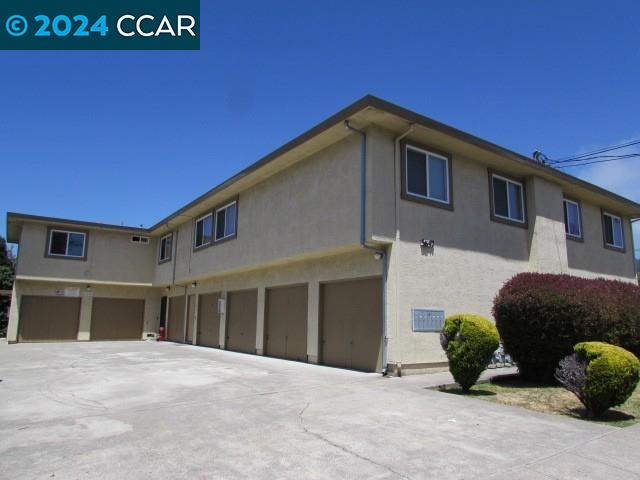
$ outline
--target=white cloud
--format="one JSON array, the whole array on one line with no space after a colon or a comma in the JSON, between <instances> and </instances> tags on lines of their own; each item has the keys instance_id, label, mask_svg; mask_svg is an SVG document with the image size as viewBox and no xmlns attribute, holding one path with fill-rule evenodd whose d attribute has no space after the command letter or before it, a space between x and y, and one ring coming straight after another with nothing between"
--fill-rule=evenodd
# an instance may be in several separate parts
<instances>
[{"instance_id":1,"label":"white cloud","mask_svg":"<svg viewBox=\"0 0 640 480\"><path fill-rule=\"evenodd\" d=\"M640 203L640 157L593 164L580 167L562 169L565 171L620 195ZM621 154L640 153L640 144L605 153L605 155L614 154ZM636 256L640 256L640 222L635 222L634 227L634 236L636 251ZM576 155L603 148L608 146L600 147L596 146L581 149ZM611 146L627 143L640 138L640 134L631 138L617 142Z\"/></svg>"}]
</instances>

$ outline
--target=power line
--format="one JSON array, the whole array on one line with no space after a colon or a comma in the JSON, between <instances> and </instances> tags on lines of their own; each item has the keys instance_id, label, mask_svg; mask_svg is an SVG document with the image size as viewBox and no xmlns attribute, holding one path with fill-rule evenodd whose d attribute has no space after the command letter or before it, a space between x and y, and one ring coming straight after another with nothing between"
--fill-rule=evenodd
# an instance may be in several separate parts
<instances>
[{"instance_id":1,"label":"power line","mask_svg":"<svg viewBox=\"0 0 640 480\"><path fill-rule=\"evenodd\" d=\"M631 154L616 156L597 156L577 161L574 160L576 163L569 165L564 165L550 164L555 168L559 168L557 169L576 167L599 163L603 163L622 160L627 159L640 157L640 153L634 153L636 154Z\"/></svg>"},{"instance_id":2,"label":"power line","mask_svg":"<svg viewBox=\"0 0 640 480\"><path fill-rule=\"evenodd\" d=\"M562 162L564 163L579 162L603 158L622 159L634 157L640 154L640 152L635 152L633 153L628 154L610 155L597 155L589 157L586 157L578 160L574 160L570 162Z\"/></svg>"},{"instance_id":3,"label":"power line","mask_svg":"<svg viewBox=\"0 0 640 480\"><path fill-rule=\"evenodd\" d=\"M564 163L573 161L581 159L595 155L612 151L631 146L640 144L640 139L632 140L632 141L610 147L605 148L581 154L566 157L555 160L549 160L550 163Z\"/></svg>"}]
</instances>

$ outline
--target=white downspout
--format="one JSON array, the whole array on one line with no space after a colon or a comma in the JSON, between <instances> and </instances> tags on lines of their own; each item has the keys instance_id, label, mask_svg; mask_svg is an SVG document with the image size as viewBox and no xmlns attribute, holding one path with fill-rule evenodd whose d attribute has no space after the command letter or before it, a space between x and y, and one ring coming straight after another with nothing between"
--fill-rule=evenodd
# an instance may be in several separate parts
<instances>
[{"instance_id":1,"label":"white downspout","mask_svg":"<svg viewBox=\"0 0 640 480\"><path fill-rule=\"evenodd\" d=\"M395 227L395 236L393 249L395 262L395 292L394 333L396 338L398 334L399 316L399 294L400 272L400 262L401 258L400 245L400 194L402 186L401 183L401 167L399 163L401 158L400 141L414 131L415 124L411 123L406 131L398 136L394 140L394 179Z\"/></svg>"},{"instance_id":2,"label":"white downspout","mask_svg":"<svg viewBox=\"0 0 640 480\"><path fill-rule=\"evenodd\" d=\"M175 285L176 272L176 268L178 249L179 227L174 230L175 233L172 238L173 242L172 249L173 247L172 264L172 277L171 286ZM166 227L169 227L168 223Z\"/></svg>"},{"instance_id":3,"label":"white downspout","mask_svg":"<svg viewBox=\"0 0 640 480\"><path fill-rule=\"evenodd\" d=\"M351 126L348 120L344 120L344 124L347 129L357 133L361 136L360 160L360 245L364 248L370 250L374 253L375 258L382 261L382 363L382 375L387 375L387 345L388 341L387 328L387 285L388 263L387 255L385 250L378 247L367 244L366 239L366 168L366 132Z\"/></svg>"},{"instance_id":4,"label":"white downspout","mask_svg":"<svg viewBox=\"0 0 640 480\"><path fill-rule=\"evenodd\" d=\"M631 242L632 254L634 273L637 281L639 285L640 283L640 278L638 278L638 273L636 257L635 242L633 228L633 224L639 221L640 221L640 218L636 218L634 219L630 219L631 232Z\"/></svg>"}]
</instances>

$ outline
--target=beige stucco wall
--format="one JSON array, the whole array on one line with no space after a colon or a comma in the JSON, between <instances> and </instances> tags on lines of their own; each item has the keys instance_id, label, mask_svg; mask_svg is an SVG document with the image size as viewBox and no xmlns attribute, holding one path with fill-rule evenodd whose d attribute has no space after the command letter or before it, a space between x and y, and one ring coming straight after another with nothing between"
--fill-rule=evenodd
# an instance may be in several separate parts
<instances>
[{"instance_id":1,"label":"beige stucco wall","mask_svg":"<svg viewBox=\"0 0 640 480\"><path fill-rule=\"evenodd\" d=\"M386 241L395 239L396 228L395 221L396 203L399 199L399 194L396 190L395 179L394 146L394 135L390 132L373 125L367 132L367 203L366 236L370 241L375 237L381 240Z\"/></svg>"},{"instance_id":2,"label":"beige stucco wall","mask_svg":"<svg viewBox=\"0 0 640 480\"><path fill-rule=\"evenodd\" d=\"M526 197L529 220L528 224L529 240L529 269L536 272L557 273L567 273L568 265L563 207L564 194L561 186L538 177L529 177L526 181Z\"/></svg>"},{"instance_id":3,"label":"beige stucco wall","mask_svg":"<svg viewBox=\"0 0 640 480\"><path fill-rule=\"evenodd\" d=\"M492 299L504 280L517 273L528 269L528 232L524 229L491 221L489 213L488 175L486 166L458 156L453 156L453 171L454 211L447 210L400 199L399 212L399 239L390 250L389 301L397 304L397 310L389 314L389 359L391 363L400 362L404 364L441 362L447 360L439 344L439 333L412 332L412 308L444 310L446 315L464 312L474 312L490 316ZM419 246L421 238L435 240L435 246L432 252Z\"/></svg>"},{"instance_id":4,"label":"beige stucco wall","mask_svg":"<svg viewBox=\"0 0 640 480\"><path fill-rule=\"evenodd\" d=\"M158 288L152 289L118 286L93 285L92 296L118 296L148 299L145 314L145 331L157 331L161 295L167 294L164 286L172 284L174 267L176 283L188 284L197 279L196 288L187 287L188 295L258 288L257 351L263 349L264 289L274 286L308 283L308 340L310 361L318 361L319 286L321 282L380 275L382 264L358 246L360 209L359 136L354 134L245 190L238 194L238 238L193 252L193 218L182 217L173 239L173 261L157 265L157 237L148 247L130 243L130 234L90 231L87 262L44 258L46 224L25 223L21 240L18 275L142 283L153 282ZM526 229L491 221L487 164L452 151L453 193L454 207L452 211L401 199L396 180L400 175L399 159L394 163L394 134L374 125L367 129L367 239L388 251L389 270L386 294L388 327L389 363L411 364L445 361L437 333L411 332L411 313L414 308L444 309L446 315L462 312L476 312L490 317L493 298L506 279L522 271L567 272L579 275L633 279L630 225L625 221L626 254L603 249L600 208L582 200L585 240L582 244L565 239L562 206L563 191L560 185L531 175L526 179L529 225ZM48 295L65 283L17 282L15 294L18 298L25 291ZM80 339L87 339L91 297L84 291ZM418 245L422 238L435 240L435 248L429 252ZM11 312L10 335L15 335L17 310ZM174 287L169 295L184 295L184 287ZM428 139L420 141L420 131L408 137L429 145ZM435 148L449 152L447 144L435 144Z\"/></svg>"},{"instance_id":5,"label":"beige stucco wall","mask_svg":"<svg viewBox=\"0 0 640 480\"><path fill-rule=\"evenodd\" d=\"M15 280L7 336L9 342L16 342L19 325L21 295L55 296L57 290L68 288L80 288L81 306L78 336L78 341L90 340L90 334L92 301L95 297L145 299L143 334L142 339L146 338L148 334L158 332L159 325L161 289L156 288L107 285L92 285L89 291L85 285L80 285L76 283L28 281Z\"/></svg>"},{"instance_id":6,"label":"beige stucco wall","mask_svg":"<svg viewBox=\"0 0 640 480\"><path fill-rule=\"evenodd\" d=\"M351 136L240 193L238 201L238 238L193 252L193 219L187 219L178 227L178 239L176 273L176 281L201 277L216 272L260 265L277 260L358 244L359 230L359 141L355 136ZM168 262L156 267L155 284L171 284L173 264Z\"/></svg>"},{"instance_id":7,"label":"beige stucco wall","mask_svg":"<svg viewBox=\"0 0 640 480\"><path fill-rule=\"evenodd\" d=\"M603 249L600 210L584 204L585 243L581 244L566 239L564 229L563 202L564 194L561 185L536 177L525 177L528 224L527 229L492 221L490 215L488 165L452 152L453 191L454 207L452 211L401 199L388 167L393 164L393 135L375 127L370 132L370 143L376 151L370 155L373 200L368 201L374 206L376 214L368 228L370 239L385 241L393 236L394 219L390 208L395 198L399 202L397 239L389 249L389 269L387 295L389 362L407 364L442 362L446 360L439 343L439 333L412 332L412 308L444 310L446 315L464 312L478 313L491 318L492 300L505 281L517 273L528 271L596 276L607 275L617 279L634 281L629 222L625 223L626 254ZM435 240L435 247L431 252L418 246L422 238ZM449 152L445 143L432 147ZM396 175L400 178L399 158L395 165Z\"/></svg>"},{"instance_id":8,"label":"beige stucco wall","mask_svg":"<svg viewBox=\"0 0 640 480\"><path fill-rule=\"evenodd\" d=\"M623 253L604 248L601 212L600 207L581 201L584 236L584 242L567 240L567 248L569 273L589 277L602 277L630 281L634 281L634 271L631 223L628 218L624 218L624 236L626 251Z\"/></svg>"},{"instance_id":9,"label":"beige stucco wall","mask_svg":"<svg viewBox=\"0 0 640 480\"><path fill-rule=\"evenodd\" d=\"M48 277L138 283L151 283L153 275L157 248L155 239L151 239L149 246L131 243L131 233L124 233L101 230L89 230L86 260L46 257L47 231L49 224L25 222L23 226L20 240L17 276ZM61 229L69 229L69 227L57 227Z\"/></svg>"}]
</instances>

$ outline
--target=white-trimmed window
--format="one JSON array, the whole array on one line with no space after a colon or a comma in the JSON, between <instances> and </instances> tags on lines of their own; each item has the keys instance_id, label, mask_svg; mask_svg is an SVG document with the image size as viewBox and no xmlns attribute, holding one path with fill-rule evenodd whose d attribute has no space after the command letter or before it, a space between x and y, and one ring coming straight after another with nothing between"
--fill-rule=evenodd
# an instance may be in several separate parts
<instances>
[{"instance_id":1,"label":"white-trimmed window","mask_svg":"<svg viewBox=\"0 0 640 480\"><path fill-rule=\"evenodd\" d=\"M604 241L606 246L618 249L624 249L624 245L623 222L621 217L605 212L603 212L603 219Z\"/></svg>"},{"instance_id":2,"label":"white-trimmed window","mask_svg":"<svg viewBox=\"0 0 640 480\"><path fill-rule=\"evenodd\" d=\"M172 255L172 241L173 233L170 233L160 238L159 259L160 262L164 262L170 260Z\"/></svg>"},{"instance_id":3,"label":"white-trimmed window","mask_svg":"<svg viewBox=\"0 0 640 480\"><path fill-rule=\"evenodd\" d=\"M65 230L51 229L49 235L48 255L53 256L80 258L85 258L85 253L86 233L84 232L67 231Z\"/></svg>"},{"instance_id":4,"label":"white-trimmed window","mask_svg":"<svg viewBox=\"0 0 640 480\"><path fill-rule=\"evenodd\" d=\"M581 218L580 205L579 203L565 198L563 202L564 210L564 215L565 231L568 236L576 238L582 238L582 231Z\"/></svg>"},{"instance_id":5,"label":"white-trimmed window","mask_svg":"<svg viewBox=\"0 0 640 480\"><path fill-rule=\"evenodd\" d=\"M492 208L494 216L502 219L524 224L525 222L525 205L523 184L514 180L506 178L496 174L492 174L491 180L492 188Z\"/></svg>"},{"instance_id":6,"label":"white-trimmed window","mask_svg":"<svg viewBox=\"0 0 640 480\"><path fill-rule=\"evenodd\" d=\"M214 216L210 213L206 215L197 219L195 224L194 247L197 248L205 246L210 244L212 237L213 217Z\"/></svg>"},{"instance_id":7,"label":"white-trimmed window","mask_svg":"<svg viewBox=\"0 0 640 480\"><path fill-rule=\"evenodd\" d=\"M219 241L231 237L235 236L236 232L237 214L237 205L236 201L234 201L222 207L217 209L215 214L216 216L215 241Z\"/></svg>"},{"instance_id":8,"label":"white-trimmed window","mask_svg":"<svg viewBox=\"0 0 640 480\"><path fill-rule=\"evenodd\" d=\"M408 195L445 204L450 204L449 177L449 159L441 155L409 145L405 145L405 190Z\"/></svg>"}]
</instances>

